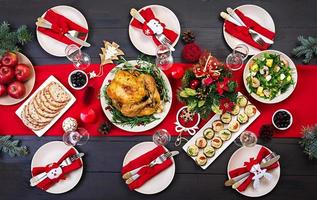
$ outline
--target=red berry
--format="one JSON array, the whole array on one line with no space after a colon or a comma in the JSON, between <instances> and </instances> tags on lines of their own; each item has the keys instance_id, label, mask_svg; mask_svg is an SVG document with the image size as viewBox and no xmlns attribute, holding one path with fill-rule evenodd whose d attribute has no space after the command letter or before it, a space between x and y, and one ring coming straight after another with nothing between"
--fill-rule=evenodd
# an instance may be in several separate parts
<instances>
[{"instance_id":1,"label":"red berry","mask_svg":"<svg viewBox=\"0 0 317 200\"><path fill-rule=\"evenodd\" d=\"M190 82L190 87L193 89L195 89L199 86L200 82L198 79L195 79Z\"/></svg>"}]
</instances>

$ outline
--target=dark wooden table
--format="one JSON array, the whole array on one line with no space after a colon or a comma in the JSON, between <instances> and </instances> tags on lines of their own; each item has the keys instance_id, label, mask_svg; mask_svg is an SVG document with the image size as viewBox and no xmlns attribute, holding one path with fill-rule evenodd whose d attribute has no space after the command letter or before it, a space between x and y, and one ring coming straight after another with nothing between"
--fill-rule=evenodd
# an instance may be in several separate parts
<instances>
[{"instance_id":1,"label":"dark wooden table","mask_svg":"<svg viewBox=\"0 0 317 200\"><path fill-rule=\"evenodd\" d=\"M225 58L230 51L223 38L222 31L222 20L218 17L220 12L224 10L229 6L234 7L244 4L256 4L266 9L274 18L277 34L276 43L271 47L289 55L292 49L296 44L297 35L317 35L316 11L317 1L313 0L300 1L294 0L289 1L275 0L224 1L216 0L187 1L183 0L163 1L145 0L141 1L121 0L114 1L106 0L91 0L87 1L71 0L55 1L33 0L0 0L0 21L6 20L14 27L25 24L34 30L34 20L50 7L58 5L68 5L73 6L82 11L88 21L90 29L89 41L93 46L86 50L93 58L93 62L99 62L98 53L104 39L117 42L124 50L128 58L135 58L139 53L130 42L128 35L129 9L133 7L138 8L151 4L161 4L173 10L179 19L183 30L190 29L197 33L197 42L203 47L212 51L214 55L221 59ZM57 196L49 194L29 186L30 170L30 163L33 155L40 146L50 141L61 140L61 137L49 137L23 136L18 138L30 148L30 154L24 158L9 158L6 154L0 153L0 200L19 199L29 200L56 199L64 200L77 199L107 199L112 200L123 199L247 199L234 191L223 186L223 182L227 178L226 171L228 160L237 147L232 144L205 172L196 166L192 160L180 149L181 153L176 159L176 173L172 184L160 194L148 196L129 191L119 176L123 158L127 151L137 143L151 140L151 137L95 137L90 139L89 143L79 148L86 153L83 176L79 184L71 191L65 194ZM267 146L281 155L281 175L279 183L273 191L261 199L307 199L314 196L317 182L317 161L307 161L298 144L298 139L273 139ZM22 51L32 60L34 65L61 63L69 63L65 58L56 58L46 53L35 40ZM180 62L181 41L176 45L175 59ZM293 59L297 64L300 60ZM316 64L316 59L311 62ZM170 145L171 150L175 147Z\"/></svg>"}]
</instances>

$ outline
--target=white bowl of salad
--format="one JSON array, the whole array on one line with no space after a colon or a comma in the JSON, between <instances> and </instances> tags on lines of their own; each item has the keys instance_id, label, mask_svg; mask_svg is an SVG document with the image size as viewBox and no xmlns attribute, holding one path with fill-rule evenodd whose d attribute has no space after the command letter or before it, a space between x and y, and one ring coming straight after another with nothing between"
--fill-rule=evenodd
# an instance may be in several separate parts
<instances>
[{"instance_id":1,"label":"white bowl of salad","mask_svg":"<svg viewBox=\"0 0 317 200\"><path fill-rule=\"evenodd\" d=\"M288 56L281 52L274 50L266 50L257 54L250 58L245 67L243 75L244 83L246 89L253 98L263 103L272 104L280 102L284 100L289 97L294 90L296 86L298 76L296 67L292 60Z\"/></svg>"}]
</instances>

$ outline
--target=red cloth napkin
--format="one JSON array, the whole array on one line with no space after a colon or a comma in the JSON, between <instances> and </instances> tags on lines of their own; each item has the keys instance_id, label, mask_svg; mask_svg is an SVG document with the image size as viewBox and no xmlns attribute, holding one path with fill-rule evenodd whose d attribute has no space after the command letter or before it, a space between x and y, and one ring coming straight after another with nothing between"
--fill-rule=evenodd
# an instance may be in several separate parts
<instances>
[{"instance_id":1,"label":"red cloth napkin","mask_svg":"<svg viewBox=\"0 0 317 200\"><path fill-rule=\"evenodd\" d=\"M171 165L172 165L172 161L171 159L167 159L166 161L161 164L156 165L153 167L144 167L137 173L141 176L140 177L128 185L129 189L133 190L140 187L146 182L153 177L162 171L166 169ZM131 161L121 169L123 170L121 171L122 175L130 171L140 167L148 164L159 156L167 152L165 150L162 146L157 146L157 147L150 151Z\"/></svg>"},{"instance_id":2,"label":"red cloth napkin","mask_svg":"<svg viewBox=\"0 0 317 200\"><path fill-rule=\"evenodd\" d=\"M244 162L244 166L240 168L235 169L230 171L229 174L230 178L233 178L251 170L252 166L256 164L260 164L263 158L270 154L270 153L267 148L263 147L259 150L257 157L255 159L253 158L249 158L251 159L247 162ZM252 181L252 179L254 175L252 172L247 179L236 189L241 192L245 190ZM276 168L280 165L278 164L280 163L276 162L274 163L265 169L270 170Z\"/></svg>"},{"instance_id":3,"label":"red cloth napkin","mask_svg":"<svg viewBox=\"0 0 317 200\"><path fill-rule=\"evenodd\" d=\"M252 38L248 31L249 27L250 28L268 38L272 40L274 39L275 35L275 33L265 28L253 20L246 16L240 11L237 8L235 11L236 13L241 19L244 22L247 27L242 26L238 26L226 20L224 26L225 26L225 30L226 32L240 40L241 40L254 47L261 50L264 50L269 48L270 44L264 43L266 44L262 46L255 42Z\"/></svg>"},{"instance_id":4,"label":"red cloth napkin","mask_svg":"<svg viewBox=\"0 0 317 200\"><path fill-rule=\"evenodd\" d=\"M131 25L137 28L142 29L145 35L150 36L151 36L156 45L160 45L161 44L156 38L153 32L152 31L145 23L149 22L152 19L154 19L158 21L163 27L164 28L163 33L171 42L172 43L177 39L178 35L178 34L171 30L166 28L166 26L164 23L160 22L160 20L156 18L151 8L147 8L147 9L142 10L139 12L145 20L146 22L143 24L137 20L135 19L132 20Z\"/></svg>"},{"instance_id":5,"label":"red cloth napkin","mask_svg":"<svg viewBox=\"0 0 317 200\"><path fill-rule=\"evenodd\" d=\"M73 22L67 18L57 13L50 9L45 13L44 19L52 23L52 29L42 28L43 27L38 27L38 31L39 31L59 41L68 45L73 44L77 44L75 45L81 46L82 45L76 43L64 36L64 34L71 30L75 30L79 32L86 33L86 34L80 37L79 38L84 41L88 33L88 30Z\"/></svg>"},{"instance_id":6,"label":"red cloth napkin","mask_svg":"<svg viewBox=\"0 0 317 200\"><path fill-rule=\"evenodd\" d=\"M37 183L37 187L43 190L47 190L48 189L53 185L59 181L66 178L65 175L75 170L80 168L82 165L82 163L80 159L77 159L69 165L62 168L62 173L58 178L52 179L46 178L41 182L38 185ZM77 154L77 152L72 148L67 152L55 163L48 164L47 166L39 167L34 167L32 170L32 176L35 176L43 172L49 172L50 170L60 166L59 165L66 159L66 158L75 154Z\"/></svg>"}]
</instances>

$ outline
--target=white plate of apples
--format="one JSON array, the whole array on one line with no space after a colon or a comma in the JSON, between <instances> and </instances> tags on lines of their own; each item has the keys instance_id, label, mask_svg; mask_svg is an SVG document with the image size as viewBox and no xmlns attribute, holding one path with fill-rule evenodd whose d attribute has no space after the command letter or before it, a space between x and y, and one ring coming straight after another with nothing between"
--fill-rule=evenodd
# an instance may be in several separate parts
<instances>
[{"instance_id":1,"label":"white plate of apples","mask_svg":"<svg viewBox=\"0 0 317 200\"><path fill-rule=\"evenodd\" d=\"M31 92L34 86L35 82L35 71L33 65L27 57L21 53L7 52L1 57L0 64L0 105L13 105L18 103L24 100Z\"/></svg>"}]
</instances>

